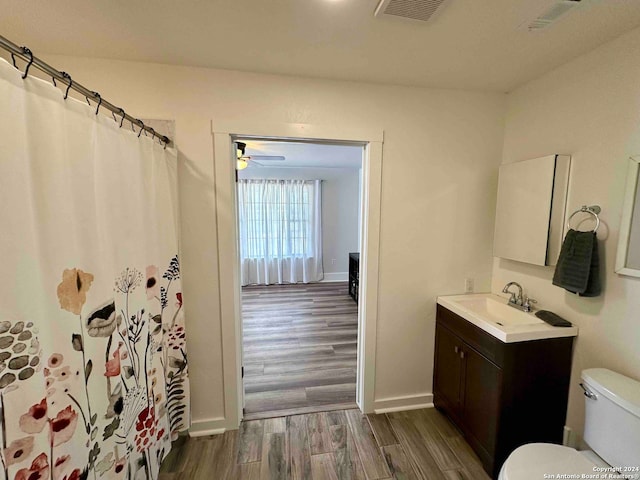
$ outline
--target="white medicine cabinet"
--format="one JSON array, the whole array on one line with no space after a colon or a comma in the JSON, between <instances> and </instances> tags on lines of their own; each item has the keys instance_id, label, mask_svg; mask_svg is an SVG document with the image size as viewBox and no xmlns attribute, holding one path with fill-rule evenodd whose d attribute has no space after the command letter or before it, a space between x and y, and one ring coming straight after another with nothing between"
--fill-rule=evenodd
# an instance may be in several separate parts
<instances>
[{"instance_id":1,"label":"white medicine cabinet","mask_svg":"<svg viewBox=\"0 0 640 480\"><path fill-rule=\"evenodd\" d=\"M555 265L559 254L563 238L571 156L555 154L539 158L504 164L499 169L498 191L494 240L494 256L537 265Z\"/></svg>"}]
</instances>

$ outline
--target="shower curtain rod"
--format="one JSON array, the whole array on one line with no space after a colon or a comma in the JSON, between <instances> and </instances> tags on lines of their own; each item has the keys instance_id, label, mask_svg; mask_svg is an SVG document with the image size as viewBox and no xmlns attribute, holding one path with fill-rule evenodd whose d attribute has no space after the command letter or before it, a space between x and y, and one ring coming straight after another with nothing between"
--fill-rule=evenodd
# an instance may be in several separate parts
<instances>
[{"instance_id":1,"label":"shower curtain rod","mask_svg":"<svg viewBox=\"0 0 640 480\"><path fill-rule=\"evenodd\" d=\"M97 105L96 115L100 108L105 108L113 113L114 119L116 114L121 117L120 128L126 120L140 128L139 136L143 131L148 132L153 136L156 137L167 146L171 145L172 141L169 137L160 134L140 120L133 117L126 113L124 109L116 106L102 98L98 92L92 91L80 84L74 81L68 73L55 69L34 55L29 48L19 46L0 35L0 47L11 53L15 65L15 60L14 56L18 57L27 62L23 76L23 79L27 77L29 69L32 65L53 78L55 83L56 79L67 86L64 98L66 99L70 88L78 92L86 98L94 101Z\"/></svg>"}]
</instances>

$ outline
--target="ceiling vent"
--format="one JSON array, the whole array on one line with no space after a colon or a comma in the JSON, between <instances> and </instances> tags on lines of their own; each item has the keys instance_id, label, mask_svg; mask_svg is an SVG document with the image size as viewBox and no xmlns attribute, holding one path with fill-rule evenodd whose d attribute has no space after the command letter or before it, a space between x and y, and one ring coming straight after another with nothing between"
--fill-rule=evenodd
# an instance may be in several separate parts
<instances>
[{"instance_id":1,"label":"ceiling vent","mask_svg":"<svg viewBox=\"0 0 640 480\"><path fill-rule=\"evenodd\" d=\"M534 20L525 22L523 26L530 31L534 31L546 28L579 4L583 0L556 0L541 13Z\"/></svg>"},{"instance_id":2,"label":"ceiling vent","mask_svg":"<svg viewBox=\"0 0 640 480\"><path fill-rule=\"evenodd\" d=\"M376 9L374 15L378 17L388 16L404 18L426 22L430 20L437 12L442 10L442 6L449 0L381 0Z\"/></svg>"}]
</instances>

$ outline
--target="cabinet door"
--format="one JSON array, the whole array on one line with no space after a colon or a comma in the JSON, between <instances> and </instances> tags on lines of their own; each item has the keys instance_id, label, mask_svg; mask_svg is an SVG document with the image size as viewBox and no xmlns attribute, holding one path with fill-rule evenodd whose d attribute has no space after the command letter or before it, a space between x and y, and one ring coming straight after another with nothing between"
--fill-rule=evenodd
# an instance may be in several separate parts
<instances>
[{"instance_id":1,"label":"cabinet door","mask_svg":"<svg viewBox=\"0 0 640 480\"><path fill-rule=\"evenodd\" d=\"M502 385L502 369L468 346L465 346L464 355L465 367L463 411L462 415L467 430L487 453L492 456L495 451L496 440L499 417Z\"/></svg>"},{"instance_id":2,"label":"cabinet door","mask_svg":"<svg viewBox=\"0 0 640 480\"><path fill-rule=\"evenodd\" d=\"M463 343L461 339L447 329L437 324L436 329L436 352L435 363L434 390L436 395L441 395L450 408L455 409L452 413L457 414L460 407L461 395L462 363L461 355Z\"/></svg>"}]
</instances>

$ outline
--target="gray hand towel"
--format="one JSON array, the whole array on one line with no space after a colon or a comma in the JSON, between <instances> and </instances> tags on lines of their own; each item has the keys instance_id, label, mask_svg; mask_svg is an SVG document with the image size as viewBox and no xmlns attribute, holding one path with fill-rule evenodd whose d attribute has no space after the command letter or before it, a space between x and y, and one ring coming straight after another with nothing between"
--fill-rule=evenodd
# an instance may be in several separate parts
<instances>
[{"instance_id":1,"label":"gray hand towel","mask_svg":"<svg viewBox=\"0 0 640 480\"><path fill-rule=\"evenodd\" d=\"M570 229L564 240L556 267L552 283L569 291L583 296L592 297L598 296L601 292L601 287L599 269L599 259L597 239L595 232L581 232Z\"/></svg>"}]
</instances>

